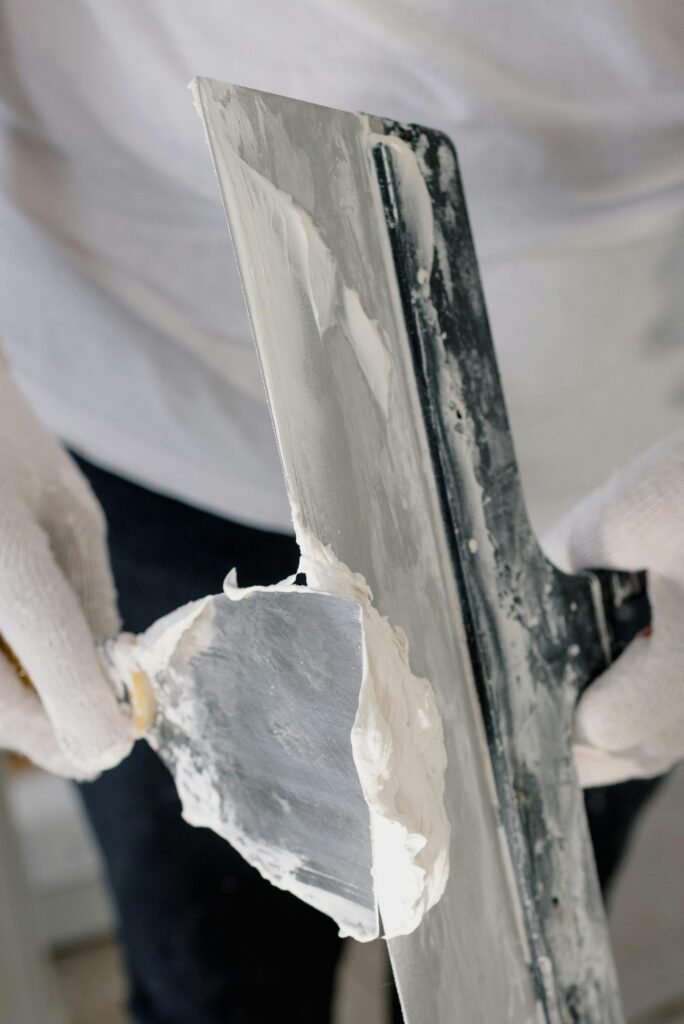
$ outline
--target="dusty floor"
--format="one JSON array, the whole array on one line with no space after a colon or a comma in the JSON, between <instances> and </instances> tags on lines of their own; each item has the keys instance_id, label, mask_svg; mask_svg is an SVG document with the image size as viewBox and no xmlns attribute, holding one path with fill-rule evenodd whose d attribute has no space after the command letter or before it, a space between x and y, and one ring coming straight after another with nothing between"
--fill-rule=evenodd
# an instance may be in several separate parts
<instances>
[{"instance_id":1,"label":"dusty floor","mask_svg":"<svg viewBox=\"0 0 684 1024\"><path fill-rule=\"evenodd\" d=\"M684 1024L684 769L680 770L649 808L616 891L612 920L615 948L630 1024ZM123 1008L125 986L116 944L105 943L64 953L57 960L58 973L70 1015L69 1024L130 1024ZM384 950L379 943L366 948L349 944L340 975L335 1024L384 1024L383 1009L385 993Z\"/></svg>"}]
</instances>

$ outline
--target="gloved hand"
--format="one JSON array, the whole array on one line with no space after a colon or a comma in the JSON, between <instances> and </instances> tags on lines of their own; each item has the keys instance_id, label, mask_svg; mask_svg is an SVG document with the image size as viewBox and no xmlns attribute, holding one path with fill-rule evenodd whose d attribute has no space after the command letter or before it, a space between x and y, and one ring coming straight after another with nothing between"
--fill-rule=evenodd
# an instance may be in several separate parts
<instances>
[{"instance_id":1,"label":"gloved hand","mask_svg":"<svg viewBox=\"0 0 684 1024\"><path fill-rule=\"evenodd\" d=\"M588 568L647 570L648 591L652 612L652 631L635 639L617 661L583 693L577 708L574 737L575 759L581 784L586 787L613 783L633 777L648 777L663 773L684 756L684 430L671 435L620 471L578 505L542 543L546 553L559 568L573 572Z\"/></svg>"},{"instance_id":2,"label":"gloved hand","mask_svg":"<svg viewBox=\"0 0 684 1024\"><path fill-rule=\"evenodd\" d=\"M133 737L130 717L117 701L98 659L92 636L107 637L114 635L119 627L114 588L107 554L104 516L92 492L72 460L39 423L14 384L6 361L0 348L0 636L23 666L35 689L21 682L7 650L0 650L0 747L18 751L49 770L74 777L87 778L118 762L129 751Z\"/></svg>"}]
</instances>

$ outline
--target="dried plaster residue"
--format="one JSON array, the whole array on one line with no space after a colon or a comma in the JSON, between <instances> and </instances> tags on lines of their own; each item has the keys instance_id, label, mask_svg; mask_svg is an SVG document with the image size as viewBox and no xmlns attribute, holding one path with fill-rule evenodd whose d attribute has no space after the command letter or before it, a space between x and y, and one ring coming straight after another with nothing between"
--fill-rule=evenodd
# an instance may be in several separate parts
<instances>
[{"instance_id":1,"label":"dried plaster residue","mask_svg":"<svg viewBox=\"0 0 684 1024\"><path fill-rule=\"evenodd\" d=\"M423 916L441 897L448 881L450 828L443 801L446 765L446 754L441 720L431 683L411 672L407 637L375 608L367 581L338 560L329 546L322 545L312 534L299 527L297 534L302 553L300 567L312 589L354 599L362 609L364 652L364 672L357 714L352 733L352 749L363 792L371 813L374 883L386 938L410 933L419 925Z\"/></svg>"}]
</instances>

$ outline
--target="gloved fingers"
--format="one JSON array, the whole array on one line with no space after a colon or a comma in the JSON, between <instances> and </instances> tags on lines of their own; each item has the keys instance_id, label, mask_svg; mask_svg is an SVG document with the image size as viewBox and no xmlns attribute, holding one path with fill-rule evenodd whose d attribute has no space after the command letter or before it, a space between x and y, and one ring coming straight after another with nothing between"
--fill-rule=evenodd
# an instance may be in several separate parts
<instances>
[{"instance_id":1,"label":"gloved fingers","mask_svg":"<svg viewBox=\"0 0 684 1024\"><path fill-rule=\"evenodd\" d=\"M573 743L573 755L579 783L583 789L600 786L606 786L631 779L645 777L646 775L642 761L628 756L615 754L580 743ZM649 777L660 775L669 769L668 764L651 772Z\"/></svg>"},{"instance_id":2,"label":"gloved fingers","mask_svg":"<svg viewBox=\"0 0 684 1024\"><path fill-rule=\"evenodd\" d=\"M584 692L577 706L574 727L575 757L582 785L602 785L632 777L658 775L668 770L684 753L684 710L678 695L684 685L684 657L674 655L654 631L651 636L637 638L618 659Z\"/></svg>"},{"instance_id":3,"label":"gloved fingers","mask_svg":"<svg viewBox=\"0 0 684 1024\"><path fill-rule=\"evenodd\" d=\"M608 784L631 777L656 775L668 770L684 753L684 431L680 431L649 450L581 502L542 542L548 557L565 572L596 568L648 571L648 595L652 612L652 635L636 639L612 666L584 692L577 707L574 738L576 763L582 785Z\"/></svg>"},{"instance_id":4,"label":"gloved fingers","mask_svg":"<svg viewBox=\"0 0 684 1024\"><path fill-rule=\"evenodd\" d=\"M0 749L9 750L27 757L30 761L49 772L66 777L82 780L93 777L71 761L58 744L54 731L38 695L21 681L7 659L0 652Z\"/></svg>"},{"instance_id":5,"label":"gloved fingers","mask_svg":"<svg viewBox=\"0 0 684 1024\"><path fill-rule=\"evenodd\" d=\"M543 539L543 546L549 558L566 572L590 568L612 568L633 571L648 569L684 579L684 433L680 431L656 445L609 479L575 507L569 515Z\"/></svg>"},{"instance_id":6,"label":"gloved fingers","mask_svg":"<svg viewBox=\"0 0 684 1024\"><path fill-rule=\"evenodd\" d=\"M46 534L22 506L7 502L0 507L0 631L24 667L39 695L61 748L69 759L87 773L99 771L118 763L129 750L132 742L131 718L117 701L100 663L88 625L75 593L54 559Z\"/></svg>"},{"instance_id":7,"label":"gloved fingers","mask_svg":"<svg viewBox=\"0 0 684 1024\"><path fill-rule=\"evenodd\" d=\"M41 524L47 532L54 558L73 589L92 632L96 637L109 638L117 634L121 626L116 605L116 593L108 555L105 516L87 481L68 454L64 453L65 458L50 498L41 514Z\"/></svg>"},{"instance_id":8,"label":"gloved fingers","mask_svg":"<svg viewBox=\"0 0 684 1024\"><path fill-rule=\"evenodd\" d=\"M572 535L573 515L579 507L583 506L585 502L582 502L545 533L540 542L546 558L562 571L568 573L580 572L580 567L575 564L572 545Z\"/></svg>"}]
</instances>

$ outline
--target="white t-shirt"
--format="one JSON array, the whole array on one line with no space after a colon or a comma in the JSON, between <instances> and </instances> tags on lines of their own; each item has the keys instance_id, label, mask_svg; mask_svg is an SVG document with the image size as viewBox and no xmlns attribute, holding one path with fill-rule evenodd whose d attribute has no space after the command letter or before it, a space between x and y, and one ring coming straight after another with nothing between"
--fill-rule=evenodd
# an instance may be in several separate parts
<instances>
[{"instance_id":1,"label":"white t-shirt","mask_svg":"<svg viewBox=\"0 0 684 1024\"><path fill-rule=\"evenodd\" d=\"M264 527L290 528L281 473L220 200L203 133L185 86L199 74L352 110L359 109L442 128L452 136L459 152L488 304L533 520L542 528L618 464L684 420L684 7L679 0L576 0L559 6L542 0L259 0L251 4L228 0L63 0L59 3L0 0L0 328L19 379L48 425L64 440L103 466L196 505Z\"/></svg>"}]
</instances>

